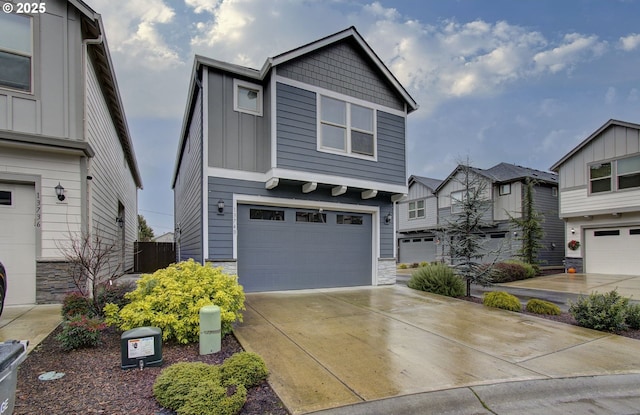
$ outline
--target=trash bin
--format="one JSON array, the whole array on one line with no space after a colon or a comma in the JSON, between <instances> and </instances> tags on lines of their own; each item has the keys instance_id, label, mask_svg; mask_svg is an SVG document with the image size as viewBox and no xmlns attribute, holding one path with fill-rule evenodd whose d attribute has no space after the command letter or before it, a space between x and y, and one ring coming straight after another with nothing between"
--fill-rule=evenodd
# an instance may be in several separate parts
<instances>
[{"instance_id":1,"label":"trash bin","mask_svg":"<svg viewBox=\"0 0 640 415\"><path fill-rule=\"evenodd\" d=\"M28 341L21 342L16 340L10 340L0 344L0 414L5 415L12 415L15 402L15 395L17 380L17 366L25 360L27 353L27 349Z\"/></svg>"}]
</instances>

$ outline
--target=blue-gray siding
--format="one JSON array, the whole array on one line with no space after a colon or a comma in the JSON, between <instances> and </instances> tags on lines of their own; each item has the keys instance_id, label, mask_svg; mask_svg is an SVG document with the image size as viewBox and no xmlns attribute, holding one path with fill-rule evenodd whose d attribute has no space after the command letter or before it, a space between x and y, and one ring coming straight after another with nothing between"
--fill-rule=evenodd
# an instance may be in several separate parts
<instances>
[{"instance_id":1,"label":"blue-gray siding","mask_svg":"<svg viewBox=\"0 0 640 415\"><path fill-rule=\"evenodd\" d=\"M316 93L284 84L277 83L277 159L278 167L301 171L335 175L387 183L404 185L406 181L405 156L405 118L377 110L377 161L367 160L317 151L317 124Z\"/></svg>"},{"instance_id":2,"label":"blue-gray siding","mask_svg":"<svg viewBox=\"0 0 640 415\"><path fill-rule=\"evenodd\" d=\"M239 282L247 292L369 285L372 283L372 257L371 246L372 218L370 214L357 214L363 219L361 224L341 224L337 222L337 215L345 212L324 211L325 218L324 223L296 222L296 212L313 212L307 209L299 209L245 205L238 205L238 268ZM283 220L270 220L250 219L250 209L271 209L283 211Z\"/></svg>"},{"instance_id":3,"label":"blue-gray siding","mask_svg":"<svg viewBox=\"0 0 640 415\"><path fill-rule=\"evenodd\" d=\"M538 258L542 266L549 266L553 265L558 266L563 264L564 254L564 222L559 217L559 211L558 196L553 196L552 187L539 185L534 187L534 207L544 217L543 227L544 235L541 242L543 246L539 253Z\"/></svg>"},{"instance_id":4,"label":"blue-gray siding","mask_svg":"<svg viewBox=\"0 0 640 415\"><path fill-rule=\"evenodd\" d=\"M317 190L309 194L301 194L301 184L288 184L284 183L271 190L265 189L263 182L257 182L214 177L209 177L208 186L209 228L209 246L208 259L216 260L229 259L233 258L233 216L231 211L233 204L233 194L268 196L286 199L297 199L314 200L320 202L328 202L374 206L380 206L380 258L394 258L394 244L393 225L385 223L384 218L393 208L388 195L365 200L360 199L360 192L349 192L339 197L331 197L331 188L319 186ZM225 204L225 210L224 214L218 214L217 205L218 200L223 200Z\"/></svg>"},{"instance_id":5,"label":"blue-gray siding","mask_svg":"<svg viewBox=\"0 0 640 415\"><path fill-rule=\"evenodd\" d=\"M404 111L404 102L395 90L370 61L357 47L350 43L342 42L319 50L314 53L303 56L278 66L277 71L278 75L357 98L399 110Z\"/></svg>"},{"instance_id":6,"label":"blue-gray siding","mask_svg":"<svg viewBox=\"0 0 640 415\"><path fill-rule=\"evenodd\" d=\"M191 258L202 263L202 244L203 240L202 229L202 205L203 201L202 192L202 151L202 95L201 90L197 96L193 109L184 149L181 159L174 191L174 205L176 233L175 237L178 244L176 251L179 260L185 260Z\"/></svg>"}]
</instances>

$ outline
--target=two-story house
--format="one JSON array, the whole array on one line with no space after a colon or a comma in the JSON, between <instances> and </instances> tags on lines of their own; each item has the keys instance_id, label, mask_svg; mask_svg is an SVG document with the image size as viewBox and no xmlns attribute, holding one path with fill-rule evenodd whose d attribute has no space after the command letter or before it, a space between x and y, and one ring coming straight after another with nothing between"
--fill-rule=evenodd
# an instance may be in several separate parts
<instances>
[{"instance_id":1,"label":"two-story house","mask_svg":"<svg viewBox=\"0 0 640 415\"><path fill-rule=\"evenodd\" d=\"M118 252L112 266L125 270L133 268L133 242L137 236L137 190L142 185L100 15L79 0L49 0L34 3L0 1L4 12L0 14L0 260L6 268L8 279L7 304L59 302L68 291L74 289L63 254L73 238L80 241L82 232L90 232L116 244Z\"/></svg>"},{"instance_id":2,"label":"two-story house","mask_svg":"<svg viewBox=\"0 0 640 415\"><path fill-rule=\"evenodd\" d=\"M491 201L490 206L483 216L483 220L487 225L481 236L487 240L482 245L483 251L487 254L483 260L489 262L497 258L501 260L516 256L521 246L521 229L514 225L511 218L521 218L523 213L523 204L527 180L534 183L533 203L535 209L545 217L542 224L544 234L538 259L542 265L553 266L561 265L563 258L563 224L558 215L558 199L557 178L555 174L507 163L500 163L488 169L470 167L469 172L472 176L469 181L484 188L484 198ZM440 239L446 232L447 225L454 217L460 207L457 203L464 197L466 180L462 166L458 166L448 177L433 188L436 179L410 182L409 197L398 204L399 231L398 244L400 263L447 260L447 251L446 242ZM416 193L412 196L411 188L417 187Z\"/></svg>"},{"instance_id":3,"label":"two-story house","mask_svg":"<svg viewBox=\"0 0 640 415\"><path fill-rule=\"evenodd\" d=\"M552 170L558 172L560 189L560 217L565 220L566 252L566 268L573 268L578 272L631 275L638 275L640 271L640 190L640 124L613 120L608 121L552 166Z\"/></svg>"},{"instance_id":4,"label":"two-story house","mask_svg":"<svg viewBox=\"0 0 640 415\"><path fill-rule=\"evenodd\" d=\"M193 258L200 262L211 262L238 276L246 291L263 291L342 286L375 285L395 282L395 272L393 204L407 193L406 174L406 117L418 107L416 103L355 29L351 27L345 30L271 58L258 71L196 55L172 184L175 203L175 234L178 259Z\"/></svg>"}]
</instances>

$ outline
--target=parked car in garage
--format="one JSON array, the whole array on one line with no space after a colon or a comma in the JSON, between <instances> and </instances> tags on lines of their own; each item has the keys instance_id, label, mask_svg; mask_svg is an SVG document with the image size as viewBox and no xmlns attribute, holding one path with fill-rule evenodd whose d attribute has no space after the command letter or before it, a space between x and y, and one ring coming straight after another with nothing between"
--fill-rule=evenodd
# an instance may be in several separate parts
<instances>
[{"instance_id":1,"label":"parked car in garage","mask_svg":"<svg viewBox=\"0 0 640 415\"><path fill-rule=\"evenodd\" d=\"M3 310L5 299L7 283L6 280L6 274L5 269L2 263L0 261L0 314L1 316Z\"/></svg>"}]
</instances>

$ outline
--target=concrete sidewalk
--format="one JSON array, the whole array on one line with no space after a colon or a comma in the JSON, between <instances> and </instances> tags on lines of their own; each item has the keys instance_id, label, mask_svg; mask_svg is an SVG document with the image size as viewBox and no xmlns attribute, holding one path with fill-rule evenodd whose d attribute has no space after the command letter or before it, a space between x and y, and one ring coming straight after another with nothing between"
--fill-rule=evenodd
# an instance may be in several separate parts
<instances>
[{"instance_id":1,"label":"concrete sidewalk","mask_svg":"<svg viewBox=\"0 0 640 415\"><path fill-rule=\"evenodd\" d=\"M604 375L640 375L640 341L559 323L518 313L507 312L460 300L428 294L398 285L394 286L247 294L245 322L236 328L235 334L245 349L259 353L265 360L271 372L270 383L293 415L335 408L341 411L328 413L415 413L415 399L424 411L424 399L429 400L428 409L440 401L463 409L457 413L487 413L463 410L465 404L474 409L484 393L497 406L507 407L515 402L544 397L544 402L551 402L552 396L561 400L568 398L563 387L545 381L586 382L582 377L594 377L596 383ZM535 384L540 394L517 395L518 387L527 389ZM629 379L636 385L639 378L616 378L623 384ZM640 395L640 391L629 396L633 400ZM424 413L447 413L438 409Z\"/></svg>"},{"instance_id":2,"label":"concrete sidewalk","mask_svg":"<svg viewBox=\"0 0 640 415\"><path fill-rule=\"evenodd\" d=\"M11 340L29 340L29 345L27 351L30 352L56 328L62 321L60 304L52 305L34 305L12 306L5 306L0 321L0 342Z\"/></svg>"}]
</instances>

